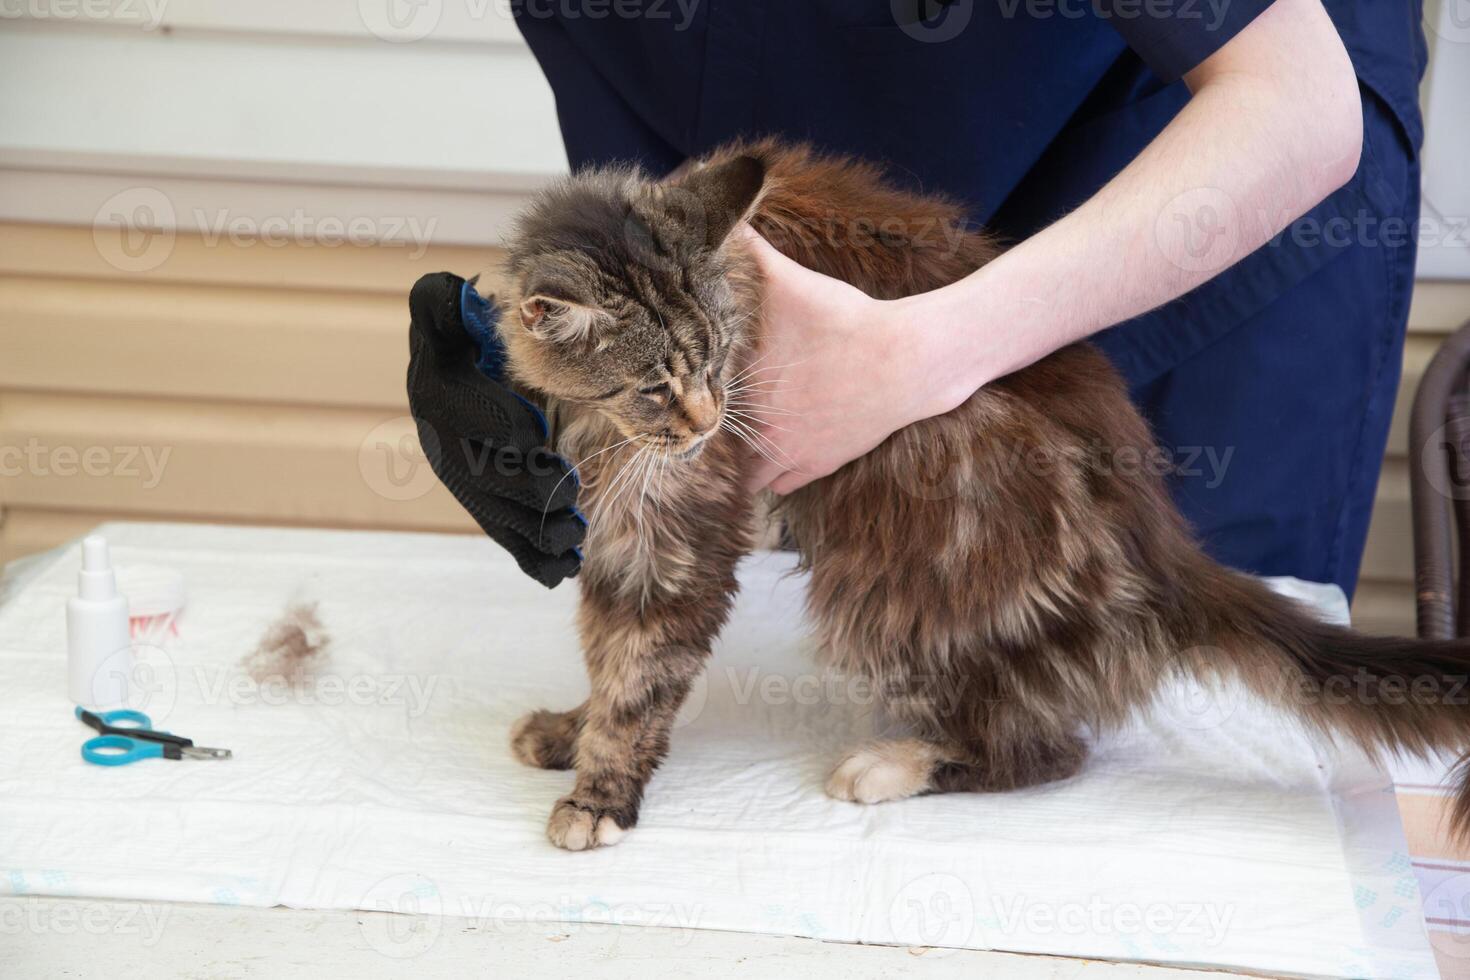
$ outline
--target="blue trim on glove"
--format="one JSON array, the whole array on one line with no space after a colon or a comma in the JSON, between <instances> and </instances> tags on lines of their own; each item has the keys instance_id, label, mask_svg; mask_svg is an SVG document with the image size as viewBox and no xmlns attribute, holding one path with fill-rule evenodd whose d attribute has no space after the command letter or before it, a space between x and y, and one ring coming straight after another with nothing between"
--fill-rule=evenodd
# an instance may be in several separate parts
<instances>
[{"instance_id":1,"label":"blue trim on glove","mask_svg":"<svg viewBox=\"0 0 1470 980\"><path fill-rule=\"evenodd\" d=\"M466 330L480 349L475 366L483 374L492 380L503 384L506 359L506 349L497 329L501 314L499 306L476 291L474 278L465 281L461 289L460 308L462 320ZM537 421L543 440L549 438L549 426L544 414L538 406L513 390L510 392L529 409Z\"/></svg>"},{"instance_id":2,"label":"blue trim on glove","mask_svg":"<svg viewBox=\"0 0 1470 980\"><path fill-rule=\"evenodd\" d=\"M483 374L495 381L503 381L506 356L505 348L496 329L500 320L500 309L494 302L481 296L475 288L475 279L463 281L460 299L460 311L464 327L479 348L479 355L475 366Z\"/></svg>"}]
</instances>

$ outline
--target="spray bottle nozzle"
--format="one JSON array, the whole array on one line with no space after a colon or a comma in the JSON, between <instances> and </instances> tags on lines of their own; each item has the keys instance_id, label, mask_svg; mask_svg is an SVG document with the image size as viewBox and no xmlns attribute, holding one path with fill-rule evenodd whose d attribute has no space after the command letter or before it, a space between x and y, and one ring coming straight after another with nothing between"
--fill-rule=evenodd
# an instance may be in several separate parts
<instances>
[{"instance_id":1,"label":"spray bottle nozzle","mask_svg":"<svg viewBox=\"0 0 1470 980\"><path fill-rule=\"evenodd\" d=\"M108 547L105 538L95 535L84 539L82 544L83 563L78 575L78 593L81 598L92 600L102 600L109 599L116 595L116 580L110 563Z\"/></svg>"},{"instance_id":2,"label":"spray bottle nozzle","mask_svg":"<svg viewBox=\"0 0 1470 980\"><path fill-rule=\"evenodd\" d=\"M83 570L91 572L99 572L111 570L107 543L104 537L94 535L84 539L82 544L83 558Z\"/></svg>"}]
</instances>

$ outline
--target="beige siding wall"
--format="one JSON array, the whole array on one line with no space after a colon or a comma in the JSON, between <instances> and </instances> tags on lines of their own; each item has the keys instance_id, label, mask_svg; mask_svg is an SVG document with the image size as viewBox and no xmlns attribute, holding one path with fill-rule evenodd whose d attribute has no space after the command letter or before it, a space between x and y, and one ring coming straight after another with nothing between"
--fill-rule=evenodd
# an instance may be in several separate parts
<instances>
[{"instance_id":1,"label":"beige siding wall","mask_svg":"<svg viewBox=\"0 0 1470 980\"><path fill-rule=\"evenodd\" d=\"M491 250L384 247L207 243L199 237L179 236L161 264L145 273L117 269L85 228L0 224L0 454L0 557L7 559L58 543L105 519L160 519L472 531L474 525L416 457L403 387L406 360L407 290L420 273L442 269L477 271L495 265Z\"/></svg>"},{"instance_id":2,"label":"beige siding wall","mask_svg":"<svg viewBox=\"0 0 1470 980\"><path fill-rule=\"evenodd\" d=\"M493 270L498 257L489 249L377 247L215 243L181 235L158 266L142 273L117 269L114 242L99 250L91 229L0 223L0 447L12 447L0 462L0 556L7 559L60 542L107 518L172 519L470 531L474 527L417 456L403 392L407 289L422 272ZM1470 283L1420 283L1415 299L1401 392L1355 613L1369 629L1412 629L1412 591L1406 430L1408 401L1438 343L1470 314Z\"/></svg>"}]
</instances>

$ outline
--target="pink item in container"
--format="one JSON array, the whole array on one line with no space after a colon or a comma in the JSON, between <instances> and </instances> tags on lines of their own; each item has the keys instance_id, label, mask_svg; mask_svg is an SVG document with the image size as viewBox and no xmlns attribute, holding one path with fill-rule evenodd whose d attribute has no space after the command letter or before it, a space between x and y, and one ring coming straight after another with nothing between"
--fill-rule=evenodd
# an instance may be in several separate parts
<instances>
[{"instance_id":1,"label":"pink item in container","mask_svg":"<svg viewBox=\"0 0 1470 980\"><path fill-rule=\"evenodd\" d=\"M167 566L150 564L122 566L117 571L119 591L127 597L131 636L136 641L158 644L167 637L178 635L178 620L185 603L185 590L183 576L178 570Z\"/></svg>"}]
</instances>

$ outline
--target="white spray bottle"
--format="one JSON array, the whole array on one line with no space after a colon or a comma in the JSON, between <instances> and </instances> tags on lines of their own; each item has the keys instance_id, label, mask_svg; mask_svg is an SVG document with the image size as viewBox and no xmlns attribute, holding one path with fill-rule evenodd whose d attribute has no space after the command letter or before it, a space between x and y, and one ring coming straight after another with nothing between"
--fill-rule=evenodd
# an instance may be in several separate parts
<instances>
[{"instance_id":1,"label":"white spray bottle","mask_svg":"<svg viewBox=\"0 0 1470 980\"><path fill-rule=\"evenodd\" d=\"M118 593L105 538L93 535L82 541L83 564L78 576L78 595L69 599L67 605L68 671L69 697L75 704L89 708L103 709L122 705L127 697L127 670L129 666L130 632L127 600Z\"/></svg>"}]
</instances>

